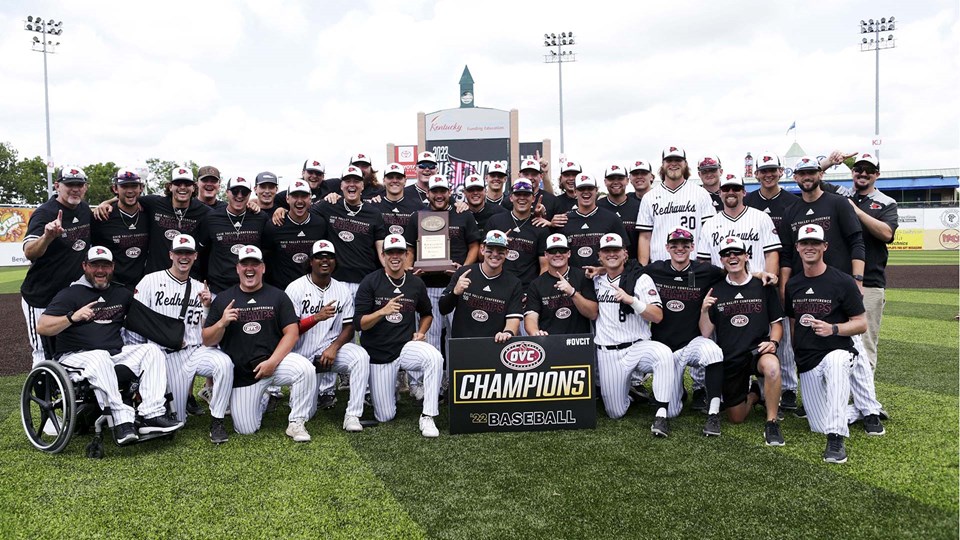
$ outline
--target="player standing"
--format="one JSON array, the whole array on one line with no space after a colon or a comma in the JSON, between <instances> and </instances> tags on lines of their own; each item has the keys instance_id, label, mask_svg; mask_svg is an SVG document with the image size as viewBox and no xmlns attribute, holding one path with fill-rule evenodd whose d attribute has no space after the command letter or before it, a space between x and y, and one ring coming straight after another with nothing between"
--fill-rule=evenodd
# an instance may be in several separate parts
<instances>
[{"instance_id":1,"label":"player standing","mask_svg":"<svg viewBox=\"0 0 960 540\"><path fill-rule=\"evenodd\" d=\"M265 213L268 218L272 215L273 211L277 208L276 201L278 182L277 176L274 173L267 171L256 174L254 189L256 197L256 203L260 211Z\"/></svg>"},{"instance_id":2,"label":"player standing","mask_svg":"<svg viewBox=\"0 0 960 540\"><path fill-rule=\"evenodd\" d=\"M227 207L217 210L211 210L207 218L208 244L210 248L208 263L208 282L213 293L217 294L236 284L240 281L238 274L232 270L236 264L236 258L240 249L246 245L261 246L261 239L267 216L261 212L255 213L246 207L252 192L249 181L242 177L236 177L229 180L227 186Z\"/></svg>"},{"instance_id":3,"label":"player standing","mask_svg":"<svg viewBox=\"0 0 960 540\"><path fill-rule=\"evenodd\" d=\"M404 193L405 198L409 198L412 200L419 200L423 206L428 205L428 184L429 178L437 173L438 163L434 153L425 151L418 154L417 167L417 175L415 183L405 188Z\"/></svg>"},{"instance_id":4,"label":"player standing","mask_svg":"<svg viewBox=\"0 0 960 540\"><path fill-rule=\"evenodd\" d=\"M534 226L533 221L533 206L534 198L532 185L527 180L516 180L510 195L512 210L494 216L488 223L488 229L505 231L508 237L508 246L507 259L504 263L504 270L520 279L524 291L526 291L530 283L546 269L546 262L544 252L546 239L550 232L546 227Z\"/></svg>"},{"instance_id":5,"label":"player standing","mask_svg":"<svg viewBox=\"0 0 960 540\"><path fill-rule=\"evenodd\" d=\"M118 198L107 221L92 220L92 241L97 245L101 245L111 249L114 255L114 279L119 283L131 288L143 278L149 242L149 218L141 210L138 200L142 192L143 183L140 176L130 168L120 168L115 175L111 188Z\"/></svg>"},{"instance_id":6,"label":"player standing","mask_svg":"<svg viewBox=\"0 0 960 540\"><path fill-rule=\"evenodd\" d=\"M597 206L613 213L620 219L623 224L626 234L625 238L629 246L637 246L639 233L636 228L636 221L640 205L640 196L629 196L626 190L627 181L625 169L619 165L614 164L609 166L605 172L604 180L607 191L607 196L597 200ZM637 250L628 250L632 259L636 258Z\"/></svg>"},{"instance_id":7,"label":"player standing","mask_svg":"<svg viewBox=\"0 0 960 540\"><path fill-rule=\"evenodd\" d=\"M390 234L403 234L412 214L425 207L418 196L409 196L405 186L406 180L404 167L398 163L390 163L384 170L384 179L385 191L380 201L373 204L380 210L385 226Z\"/></svg>"},{"instance_id":8,"label":"player standing","mask_svg":"<svg viewBox=\"0 0 960 540\"><path fill-rule=\"evenodd\" d=\"M710 195L715 212L720 212L724 207L720 188L721 184L720 181L724 176L721 161L716 155L707 155L698 162L698 173L702 186Z\"/></svg>"},{"instance_id":9,"label":"player standing","mask_svg":"<svg viewBox=\"0 0 960 540\"><path fill-rule=\"evenodd\" d=\"M600 265L599 251L601 238L608 233L614 233L622 238L626 238L626 233L623 222L613 212L597 207L597 184L594 178L587 174L582 174L577 177L576 184L576 189L578 196L577 209L567 212L567 220L564 226L555 231L566 236L571 250L570 265L581 268L586 266L595 267Z\"/></svg>"},{"instance_id":10,"label":"player standing","mask_svg":"<svg viewBox=\"0 0 960 540\"><path fill-rule=\"evenodd\" d=\"M533 336L555 334L587 334L592 333L591 321L596 320L598 313L598 306L593 281L585 276L584 270L569 265L570 252L566 238L559 234L550 234L546 242L546 258L548 262L548 269L535 279L528 288L524 319L524 325L527 335Z\"/></svg>"},{"instance_id":11,"label":"player standing","mask_svg":"<svg viewBox=\"0 0 960 540\"><path fill-rule=\"evenodd\" d=\"M565 223L566 212L576 209L577 205L576 178L583 172L581 167L577 162L571 161L566 161L561 164L559 183L562 192L557 196L558 212L554 217L551 226L560 227ZM557 219L565 220L558 223Z\"/></svg>"},{"instance_id":12,"label":"player standing","mask_svg":"<svg viewBox=\"0 0 960 540\"><path fill-rule=\"evenodd\" d=\"M648 161L644 160L635 160L629 168L631 186L634 188L634 197L639 201L653 188L654 176L652 173L652 168Z\"/></svg>"},{"instance_id":13,"label":"player standing","mask_svg":"<svg viewBox=\"0 0 960 540\"><path fill-rule=\"evenodd\" d=\"M486 232L488 220L496 214L506 213L507 211L503 206L491 203L489 205L485 195L485 184L482 178L478 175L470 175L465 178L463 193L464 200L473 214L481 235Z\"/></svg>"},{"instance_id":14,"label":"player standing","mask_svg":"<svg viewBox=\"0 0 960 540\"><path fill-rule=\"evenodd\" d=\"M269 270L266 275L267 282L278 288L284 288L292 282L305 274L313 245L316 241L327 237L327 224L323 219L310 213L311 201L311 194L309 186L305 181L297 179L291 183L286 196L289 210L279 226L271 220L265 224L262 243L264 247L266 266Z\"/></svg>"},{"instance_id":15,"label":"player standing","mask_svg":"<svg viewBox=\"0 0 960 540\"><path fill-rule=\"evenodd\" d=\"M204 166L199 168L197 177L199 190L197 194L197 199L204 204L213 209L219 209L226 206L226 202L220 199L220 185L221 181L219 169L213 166Z\"/></svg>"},{"instance_id":16,"label":"player standing","mask_svg":"<svg viewBox=\"0 0 960 540\"><path fill-rule=\"evenodd\" d=\"M508 210L511 209L511 204L504 191L507 174L505 165L501 162L494 162L489 165L485 178L486 182L486 192L485 194L487 202L501 206Z\"/></svg>"}]
</instances>

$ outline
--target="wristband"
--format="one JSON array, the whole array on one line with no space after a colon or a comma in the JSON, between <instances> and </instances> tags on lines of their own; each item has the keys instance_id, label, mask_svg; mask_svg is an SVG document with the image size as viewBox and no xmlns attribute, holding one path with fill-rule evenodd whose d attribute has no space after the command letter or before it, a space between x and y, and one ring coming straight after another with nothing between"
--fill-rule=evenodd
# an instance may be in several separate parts
<instances>
[{"instance_id":1,"label":"wristband","mask_svg":"<svg viewBox=\"0 0 960 540\"><path fill-rule=\"evenodd\" d=\"M635 313L640 314L645 310L648 304L643 302L634 296L634 303L630 304L633 309Z\"/></svg>"},{"instance_id":2,"label":"wristband","mask_svg":"<svg viewBox=\"0 0 960 540\"><path fill-rule=\"evenodd\" d=\"M577 291L575 288L572 293L568 295L569 298L573 298L577 293Z\"/></svg>"},{"instance_id":3,"label":"wristband","mask_svg":"<svg viewBox=\"0 0 960 540\"><path fill-rule=\"evenodd\" d=\"M508 329L506 329L502 330L503 333L507 333L511 335L513 337L517 336L516 335L513 331Z\"/></svg>"},{"instance_id":4,"label":"wristband","mask_svg":"<svg viewBox=\"0 0 960 540\"><path fill-rule=\"evenodd\" d=\"M66 318L69 323L74 324L77 322L72 319L72 315L76 312L72 311L70 311L66 314Z\"/></svg>"},{"instance_id":5,"label":"wristband","mask_svg":"<svg viewBox=\"0 0 960 540\"><path fill-rule=\"evenodd\" d=\"M852 276L856 281L863 282L864 278L865 277L861 274L855 274Z\"/></svg>"},{"instance_id":6,"label":"wristband","mask_svg":"<svg viewBox=\"0 0 960 540\"><path fill-rule=\"evenodd\" d=\"M839 329L837 324L833 324L832 327L832 335L836 336L839 335Z\"/></svg>"},{"instance_id":7,"label":"wristband","mask_svg":"<svg viewBox=\"0 0 960 540\"><path fill-rule=\"evenodd\" d=\"M780 345L780 342L775 340L770 340L770 342L774 344L775 350L778 350Z\"/></svg>"}]
</instances>

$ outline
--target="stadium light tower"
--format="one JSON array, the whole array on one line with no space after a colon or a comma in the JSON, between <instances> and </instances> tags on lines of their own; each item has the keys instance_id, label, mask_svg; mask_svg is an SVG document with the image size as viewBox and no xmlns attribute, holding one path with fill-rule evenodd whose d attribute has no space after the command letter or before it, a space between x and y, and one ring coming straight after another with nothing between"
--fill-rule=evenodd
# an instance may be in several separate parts
<instances>
[{"instance_id":1,"label":"stadium light tower","mask_svg":"<svg viewBox=\"0 0 960 540\"><path fill-rule=\"evenodd\" d=\"M34 36L32 42L32 50L43 53L45 109L46 126L47 166L47 186L48 196L53 196L53 183L52 179L53 167L53 161L51 151L50 120L49 107L47 57L47 53L53 54L61 42L48 39L48 36L55 36L59 37L62 33L62 21L46 20L38 16L28 16L24 28L27 31L39 33L41 37Z\"/></svg>"},{"instance_id":2,"label":"stadium light tower","mask_svg":"<svg viewBox=\"0 0 960 540\"><path fill-rule=\"evenodd\" d=\"M875 51L876 58L875 83L875 155L879 158L880 149L879 110L879 52L883 49L895 48L896 44L893 32L895 28L895 16L887 18L860 20L861 52ZM867 34L873 34L874 38L868 38ZM881 33L889 35L881 38Z\"/></svg>"},{"instance_id":3,"label":"stadium light tower","mask_svg":"<svg viewBox=\"0 0 960 540\"><path fill-rule=\"evenodd\" d=\"M573 32L563 32L558 36L556 33L544 34L544 46L551 49L549 54L544 56L544 63L558 63L559 85L559 103L560 125L560 153L564 153L563 107L562 72L562 63L576 61L575 53L570 50L564 50L564 47L572 47L575 43ZM552 48L556 48L555 52Z\"/></svg>"}]
</instances>

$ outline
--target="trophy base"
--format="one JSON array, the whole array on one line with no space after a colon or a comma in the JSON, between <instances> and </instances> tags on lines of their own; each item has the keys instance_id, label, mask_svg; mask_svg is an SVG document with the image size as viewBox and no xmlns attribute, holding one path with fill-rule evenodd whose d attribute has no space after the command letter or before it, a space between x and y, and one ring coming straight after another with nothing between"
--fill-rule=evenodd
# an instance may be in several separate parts
<instances>
[{"instance_id":1,"label":"trophy base","mask_svg":"<svg viewBox=\"0 0 960 540\"><path fill-rule=\"evenodd\" d=\"M452 260L421 260L414 263L413 267L415 270L419 270L424 273L443 273L456 270L457 266Z\"/></svg>"}]
</instances>

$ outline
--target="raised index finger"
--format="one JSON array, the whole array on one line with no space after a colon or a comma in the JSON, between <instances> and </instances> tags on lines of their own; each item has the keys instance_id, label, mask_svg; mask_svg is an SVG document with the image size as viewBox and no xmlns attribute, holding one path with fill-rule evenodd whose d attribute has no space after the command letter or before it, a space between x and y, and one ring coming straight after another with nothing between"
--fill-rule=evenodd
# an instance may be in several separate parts
<instances>
[{"instance_id":1,"label":"raised index finger","mask_svg":"<svg viewBox=\"0 0 960 540\"><path fill-rule=\"evenodd\" d=\"M473 270L471 269L467 269L462 275L461 273L461 277L465 277Z\"/></svg>"},{"instance_id":2,"label":"raised index finger","mask_svg":"<svg viewBox=\"0 0 960 540\"><path fill-rule=\"evenodd\" d=\"M58 213L57 217L57 221L62 221L62 210L59 210Z\"/></svg>"},{"instance_id":3,"label":"raised index finger","mask_svg":"<svg viewBox=\"0 0 960 540\"><path fill-rule=\"evenodd\" d=\"M96 300L92 302L83 307L87 308L91 308L95 305L99 303L99 302L100 301Z\"/></svg>"},{"instance_id":4,"label":"raised index finger","mask_svg":"<svg viewBox=\"0 0 960 540\"><path fill-rule=\"evenodd\" d=\"M235 298L234 300L231 300L229 304L226 307L226 309L230 309L233 308L235 302Z\"/></svg>"}]
</instances>

